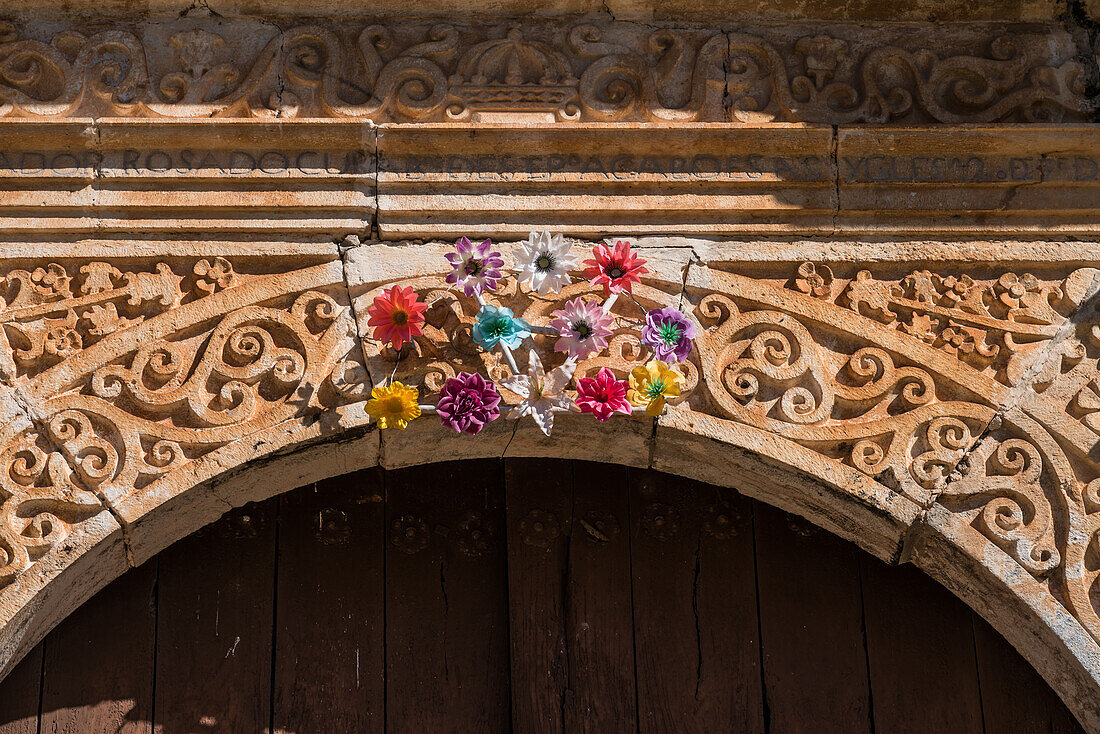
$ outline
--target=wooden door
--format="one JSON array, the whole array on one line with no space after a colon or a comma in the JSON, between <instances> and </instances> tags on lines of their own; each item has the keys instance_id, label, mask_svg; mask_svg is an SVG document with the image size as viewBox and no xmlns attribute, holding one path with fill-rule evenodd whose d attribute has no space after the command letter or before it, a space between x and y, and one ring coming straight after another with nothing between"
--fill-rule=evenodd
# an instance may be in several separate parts
<instances>
[{"instance_id":1,"label":"wooden door","mask_svg":"<svg viewBox=\"0 0 1100 734\"><path fill-rule=\"evenodd\" d=\"M799 519L726 490L653 472L580 462L510 460L450 463L385 472L376 469L338 477L232 513L113 583L64 622L0 686L0 734L136 732L769 732L949 732L953 734L1082 731L1047 686L998 635L951 595L913 568L890 568Z\"/></svg>"}]
</instances>

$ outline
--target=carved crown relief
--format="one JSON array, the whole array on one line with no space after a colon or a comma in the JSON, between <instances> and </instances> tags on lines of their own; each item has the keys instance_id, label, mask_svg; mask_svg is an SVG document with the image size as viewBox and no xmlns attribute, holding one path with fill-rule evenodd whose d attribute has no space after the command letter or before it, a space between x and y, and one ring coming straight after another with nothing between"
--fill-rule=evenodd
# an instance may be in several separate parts
<instances>
[{"instance_id":1,"label":"carved crown relief","mask_svg":"<svg viewBox=\"0 0 1100 734\"><path fill-rule=\"evenodd\" d=\"M477 111L547 112L561 121L798 121L822 123L1049 121L1087 119L1096 102L1086 96L1086 71L1058 31L1007 33L1002 27L951 45L967 51L943 55L939 28L918 28L894 37L868 35L864 29L839 26L824 33L791 37L775 31L717 33L709 29L660 28L646 31L629 24L541 23L460 27L449 23L385 25L362 23L352 32L311 23L272 33L260 49L227 32L207 29L188 21L175 33L153 25L85 34L73 29L42 38L9 24L0 24L0 116L361 117L381 122L464 120Z\"/></svg>"}]
</instances>

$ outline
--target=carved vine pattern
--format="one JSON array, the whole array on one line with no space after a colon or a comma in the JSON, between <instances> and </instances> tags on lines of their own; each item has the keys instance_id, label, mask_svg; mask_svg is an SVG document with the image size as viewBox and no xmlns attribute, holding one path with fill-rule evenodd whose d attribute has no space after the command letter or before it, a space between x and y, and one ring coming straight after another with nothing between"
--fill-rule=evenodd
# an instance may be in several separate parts
<instances>
[{"instance_id":1,"label":"carved vine pattern","mask_svg":"<svg viewBox=\"0 0 1100 734\"><path fill-rule=\"evenodd\" d=\"M17 27L0 23L0 115L47 117L82 114L185 117L363 117L381 121L460 121L478 110L543 111L562 121L798 121L828 123L911 121L969 122L1085 120L1094 103L1086 97L1084 67L1076 60L1052 61L1043 43L1028 43L1022 36L1002 35L988 39L985 55L943 55L927 48L884 45L855 54L850 41L822 34L787 42L743 33L716 33L670 29L656 29L634 45L611 42L599 26L583 22L556 32L557 43L529 39L518 22L506 30L462 29L441 22L429 28L420 40L399 44L392 30L378 23L364 26L351 44L319 25L300 25L276 34L252 59L243 60L232 39L198 27L171 35L166 52L175 68L152 76L148 44L131 30L117 29L86 36L72 29L57 34L48 42L24 37Z\"/></svg>"},{"instance_id":2,"label":"carved vine pattern","mask_svg":"<svg viewBox=\"0 0 1100 734\"><path fill-rule=\"evenodd\" d=\"M578 376L608 366L621 377L650 357L634 335L645 310L682 301L700 328L693 357L682 365L686 397L673 410L703 413L777 436L928 506L935 501L960 517L1042 583L1051 585L1075 616L1100 640L1100 614L1092 601L1100 576L1100 470L1088 456L1096 444L1072 397L1100 377L1100 354L1095 313L1077 314L1076 337L1056 342L1057 332L1080 304L1095 273L1083 270L1056 281L1008 272L981 280L919 272L889 280L861 272L845 282L819 263L798 266L786 284L712 272L714 287L702 290L648 281L616 307L617 328L608 351L579 365ZM14 268L6 276L0 319L11 344L7 378L32 386L60 371L74 370L69 387L45 398L46 416L27 428L9 428L0 460L0 588L110 502L164 480L204 457L288 419L366 399L371 370L395 373L429 394L459 370L479 371L499 380L507 370L495 353L476 349L468 333L478 306L432 275L404 280L429 304L424 333L400 354L368 342L368 362L360 361L343 284L294 285L305 270L273 275L240 274L227 259L205 258L128 270L105 262ZM1005 348L1008 339L1054 344L1056 374L1033 389L1037 396L1061 395L1053 418L1008 420L991 429L997 406L992 386L1008 389L997 376L938 341L913 332L913 313L983 331L982 342ZM567 300L596 291L579 282L548 298L514 292L495 294L531 323L541 323ZM410 553L423 546L412 520L393 530L393 542ZM169 317L184 325L152 339L120 339L116 335L151 328ZM469 553L482 554L489 537L471 519ZM538 544L556 523L544 518L524 531ZM79 362L90 350L118 344L90 365ZM243 295L258 285L275 284L254 301Z\"/></svg>"}]
</instances>

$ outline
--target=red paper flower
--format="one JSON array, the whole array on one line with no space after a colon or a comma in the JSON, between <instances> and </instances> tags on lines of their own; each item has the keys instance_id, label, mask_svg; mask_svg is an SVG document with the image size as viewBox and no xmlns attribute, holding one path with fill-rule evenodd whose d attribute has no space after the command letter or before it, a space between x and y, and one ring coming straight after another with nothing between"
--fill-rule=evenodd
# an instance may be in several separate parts
<instances>
[{"instance_id":1,"label":"red paper flower","mask_svg":"<svg viewBox=\"0 0 1100 734\"><path fill-rule=\"evenodd\" d=\"M423 312L427 309L427 304L419 302L412 287L393 286L375 298L368 310L368 326L374 327L373 336L378 341L390 343L395 350L400 350L404 343L412 341L412 337L422 335L421 326L424 322Z\"/></svg>"},{"instance_id":2,"label":"red paper flower","mask_svg":"<svg viewBox=\"0 0 1100 734\"><path fill-rule=\"evenodd\" d=\"M631 404L626 400L627 382L616 379L612 371L605 367L600 369L595 378L582 378L577 381L577 398L575 402L582 412L592 413L601 422L608 420L614 412L631 414Z\"/></svg>"},{"instance_id":3,"label":"red paper flower","mask_svg":"<svg viewBox=\"0 0 1100 734\"><path fill-rule=\"evenodd\" d=\"M585 271L585 275L593 285L603 285L606 297L612 293L631 292L632 284L640 282L640 274L649 272L644 266L646 261L636 256L630 249L629 243L617 240L613 249L609 249L606 244L601 243L593 248L594 260L585 260L584 264L589 266Z\"/></svg>"}]
</instances>

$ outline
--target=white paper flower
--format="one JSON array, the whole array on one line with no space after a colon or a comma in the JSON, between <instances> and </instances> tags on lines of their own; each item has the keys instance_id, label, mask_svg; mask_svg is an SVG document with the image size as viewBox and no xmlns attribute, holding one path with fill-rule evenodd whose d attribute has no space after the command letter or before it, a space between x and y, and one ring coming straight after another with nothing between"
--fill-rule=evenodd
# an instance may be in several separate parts
<instances>
[{"instance_id":1,"label":"white paper flower","mask_svg":"<svg viewBox=\"0 0 1100 734\"><path fill-rule=\"evenodd\" d=\"M516 253L518 279L520 283L529 283L529 287L540 295L559 291L571 282L569 271L577 266L577 259L570 254L570 245L564 242L561 235L552 235L548 232L537 233L531 232L527 241L521 243Z\"/></svg>"},{"instance_id":2,"label":"white paper flower","mask_svg":"<svg viewBox=\"0 0 1100 734\"><path fill-rule=\"evenodd\" d=\"M524 375L514 375L507 378L499 384L520 396L522 400L510 413L508 417L514 420L530 413L545 435L550 436L554 420L553 411L555 407L574 411L579 410L573 400L562 393L572 377L575 367L574 363L568 362L554 369L547 375L536 352L532 349L529 354L528 373Z\"/></svg>"}]
</instances>

